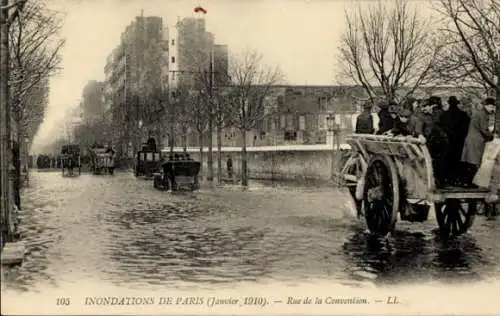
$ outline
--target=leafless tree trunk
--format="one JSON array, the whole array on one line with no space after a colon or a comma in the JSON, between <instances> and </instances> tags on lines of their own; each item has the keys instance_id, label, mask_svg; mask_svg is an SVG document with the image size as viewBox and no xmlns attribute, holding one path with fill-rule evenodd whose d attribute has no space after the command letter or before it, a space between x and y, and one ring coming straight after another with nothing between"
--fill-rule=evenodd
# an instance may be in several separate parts
<instances>
[{"instance_id":1,"label":"leafless tree trunk","mask_svg":"<svg viewBox=\"0 0 500 316\"><path fill-rule=\"evenodd\" d=\"M199 152L200 158L199 156L200 162L200 173L202 173L203 169L203 149L204 143L203 136L203 132L198 131L199 143Z\"/></svg>"},{"instance_id":2,"label":"leafless tree trunk","mask_svg":"<svg viewBox=\"0 0 500 316\"><path fill-rule=\"evenodd\" d=\"M496 95L497 109L500 105L500 3L496 0L440 0L435 8L445 19L447 23L443 30L443 35L441 39L447 45L447 49L442 53L438 65L441 70L440 75L456 83L463 83L471 85L478 85L486 88L490 94ZM496 111L496 130L500 132L500 111Z\"/></svg>"},{"instance_id":3,"label":"leafless tree trunk","mask_svg":"<svg viewBox=\"0 0 500 316\"><path fill-rule=\"evenodd\" d=\"M31 93L41 85L43 80L47 79L56 72L61 61L60 50L64 44L64 40L56 38L61 27L61 21L57 13L48 10L43 3L36 1L31 1L24 6L23 12L9 28L10 72L9 76L11 89L10 100L13 116L17 126L16 141L20 155L16 155L14 163L16 167L15 187L16 195L19 194L21 182L21 164L24 154L23 147L25 135L24 122L36 113L38 104L29 104Z\"/></svg>"},{"instance_id":4,"label":"leafless tree trunk","mask_svg":"<svg viewBox=\"0 0 500 316\"><path fill-rule=\"evenodd\" d=\"M13 211L12 196L13 190L9 176L9 170L12 163L12 148L10 143L11 133L11 116L10 93L9 83L10 77L10 64L11 58L9 52L9 29L20 15L26 5L26 1L16 1L10 2L7 0L0 0L0 159L0 195L1 237L2 241L12 241L14 231L13 218L12 209Z\"/></svg>"},{"instance_id":5,"label":"leafless tree trunk","mask_svg":"<svg viewBox=\"0 0 500 316\"><path fill-rule=\"evenodd\" d=\"M239 129L240 133L243 138L242 151L242 186L248 186L247 149L246 136L247 132L251 130L267 115L276 110L266 101L270 95L272 86L278 84L284 77L282 72L279 67L270 67L264 64L262 59L262 55L254 51L244 51L241 56L236 56L231 60L230 71L230 77L232 81L232 86L231 91L236 108L233 120L234 126Z\"/></svg>"},{"instance_id":6,"label":"leafless tree trunk","mask_svg":"<svg viewBox=\"0 0 500 316\"><path fill-rule=\"evenodd\" d=\"M417 10L410 7L409 1L403 0L397 0L394 7L383 3L360 7L353 13L345 13L347 29L343 35L339 49L338 59L343 78L362 86L372 101L381 97L387 102L394 101L398 92L402 92L403 99L410 95L418 88L431 82L431 72L434 61L441 46L434 43L430 26L430 19L425 20L418 15Z\"/></svg>"},{"instance_id":7,"label":"leafless tree trunk","mask_svg":"<svg viewBox=\"0 0 500 316\"><path fill-rule=\"evenodd\" d=\"M222 165L222 127L219 123L217 126L217 175L217 183L220 185L222 182L222 176L223 172Z\"/></svg>"}]
</instances>

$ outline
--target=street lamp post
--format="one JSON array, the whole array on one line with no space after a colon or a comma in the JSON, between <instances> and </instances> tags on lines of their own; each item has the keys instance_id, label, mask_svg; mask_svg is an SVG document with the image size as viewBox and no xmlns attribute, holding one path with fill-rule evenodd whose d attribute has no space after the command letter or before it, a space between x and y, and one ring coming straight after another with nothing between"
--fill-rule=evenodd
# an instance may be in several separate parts
<instances>
[{"instance_id":1,"label":"street lamp post","mask_svg":"<svg viewBox=\"0 0 500 316\"><path fill-rule=\"evenodd\" d=\"M340 132L339 125L336 121L335 117L331 112L326 119L327 121L327 125L328 129L329 137L332 147L332 155L331 166L332 180L338 180L339 173L340 153Z\"/></svg>"}]
</instances>

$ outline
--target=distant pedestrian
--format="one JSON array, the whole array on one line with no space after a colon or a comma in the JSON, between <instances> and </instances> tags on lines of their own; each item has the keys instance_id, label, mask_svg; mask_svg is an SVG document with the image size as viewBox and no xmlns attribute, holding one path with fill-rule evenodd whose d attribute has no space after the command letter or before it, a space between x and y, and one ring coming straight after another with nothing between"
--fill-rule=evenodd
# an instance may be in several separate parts
<instances>
[{"instance_id":1,"label":"distant pedestrian","mask_svg":"<svg viewBox=\"0 0 500 316\"><path fill-rule=\"evenodd\" d=\"M228 178L231 179L232 179L233 175L233 162L231 157L229 155L226 163Z\"/></svg>"}]
</instances>

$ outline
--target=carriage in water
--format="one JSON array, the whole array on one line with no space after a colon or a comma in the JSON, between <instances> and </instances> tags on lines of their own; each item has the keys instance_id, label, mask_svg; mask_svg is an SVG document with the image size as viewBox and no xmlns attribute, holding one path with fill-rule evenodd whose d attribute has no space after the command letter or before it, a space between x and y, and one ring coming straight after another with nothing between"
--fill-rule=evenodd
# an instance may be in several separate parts
<instances>
[{"instance_id":1,"label":"carriage in water","mask_svg":"<svg viewBox=\"0 0 500 316\"><path fill-rule=\"evenodd\" d=\"M115 153L113 149L109 147L95 145L95 146L90 149L90 154L91 170L93 174L108 174L113 175L114 171L115 157Z\"/></svg>"},{"instance_id":2,"label":"carriage in water","mask_svg":"<svg viewBox=\"0 0 500 316\"><path fill-rule=\"evenodd\" d=\"M488 189L480 188L448 187L437 187L435 181L432 160L425 142L411 137L399 137L379 135L353 134L346 137L346 141L350 146L349 156L340 173L340 180L343 186L348 187L351 194L355 198L358 218L364 217L371 233L378 235L386 235L394 230L398 218L403 221L416 222L422 222L428 219L429 211L433 208L441 236L445 238L451 238L466 233L473 223L476 214L479 208L491 209L500 201L492 199L492 195Z\"/></svg>"},{"instance_id":3,"label":"carriage in water","mask_svg":"<svg viewBox=\"0 0 500 316\"><path fill-rule=\"evenodd\" d=\"M198 176L201 167L201 163L192 159L186 154L176 154L174 155L170 155L168 160L162 164L160 172L154 174L154 188L161 190L165 190L178 191L183 190L194 191L199 189L199 183Z\"/></svg>"},{"instance_id":4,"label":"carriage in water","mask_svg":"<svg viewBox=\"0 0 500 316\"><path fill-rule=\"evenodd\" d=\"M154 138L150 138L147 143L142 145L142 150L137 152L136 161L134 171L135 177L144 177L147 179L151 179L153 176L153 174L160 171L162 163L161 152L158 151L156 145Z\"/></svg>"},{"instance_id":5,"label":"carriage in water","mask_svg":"<svg viewBox=\"0 0 500 316\"><path fill-rule=\"evenodd\" d=\"M60 158L61 163L62 175L65 176L73 176L81 174L81 156L80 145L70 144L62 146ZM76 174L74 170L76 168L78 168L78 173Z\"/></svg>"}]
</instances>

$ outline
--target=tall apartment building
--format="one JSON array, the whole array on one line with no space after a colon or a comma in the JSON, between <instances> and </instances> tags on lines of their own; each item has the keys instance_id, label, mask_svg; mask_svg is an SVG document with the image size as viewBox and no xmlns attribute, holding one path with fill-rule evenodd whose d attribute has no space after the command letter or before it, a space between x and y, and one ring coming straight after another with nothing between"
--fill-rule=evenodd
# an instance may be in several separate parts
<instances>
[{"instance_id":1,"label":"tall apartment building","mask_svg":"<svg viewBox=\"0 0 500 316\"><path fill-rule=\"evenodd\" d=\"M103 97L104 93L105 83L93 80L92 80L87 83L87 85L83 88L81 107L82 105L83 121L90 124L99 120L103 118L104 112L104 106Z\"/></svg>"},{"instance_id":2,"label":"tall apartment building","mask_svg":"<svg viewBox=\"0 0 500 316\"><path fill-rule=\"evenodd\" d=\"M162 18L154 16L137 16L134 21L127 26L121 36L120 44L109 56L105 67L106 81L106 101L109 105L112 116L112 125L116 127L113 141L116 145L120 154L132 154L139 144L141 138L137 135L138 122L150 123L159 102L160 95L165 88L167 66L165 58L168 51L168 28L164 27Z\"/></svg>"},{"instance_id":3,"label":"tall apartment building","mask_svg":"<svg viewBox=\"0 0 500 316\"><path fill-rule=\"evenodd\" d=\"M169 46L169 87L174 88L183 85L195 88L199 83L200 76L207 75L210 70L212 70L215 85L227 82L228 62L228 50L226 45L216 45L214 35L206 30L204 18L185 18L177 22L176 26L171 28ZM212 68L209 66L212 62Z\"/></svg>"}]
</instances>

